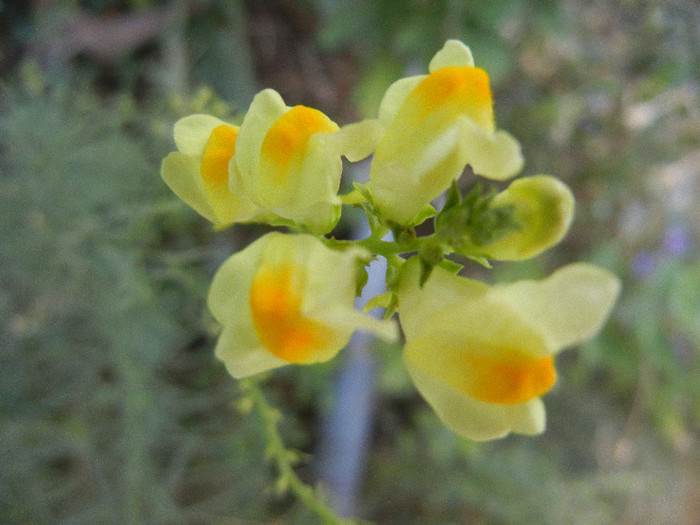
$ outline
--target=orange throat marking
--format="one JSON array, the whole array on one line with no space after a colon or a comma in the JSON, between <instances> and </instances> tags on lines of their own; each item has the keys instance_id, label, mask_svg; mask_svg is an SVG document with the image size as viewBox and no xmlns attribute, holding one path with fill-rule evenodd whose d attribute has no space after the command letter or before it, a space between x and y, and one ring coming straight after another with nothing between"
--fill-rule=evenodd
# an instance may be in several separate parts
<instances>
[{"instance_id":1,"label":"orange throat marking","mask_svg":"<svg viewBox=\"0 0 700 525\"><path fill-rule=\"evenodd\" d=\"M287 182L290 168L296 159L304 155L309 140L312 135L318 133L334 133L338 127L320 111L300 105L291 108L270 127L266 134L261 147L261 158L272 166L271 171L274 175L274 183L283 184Z\"/></svg>"},{"instance_id":2,"label":"orange throat marking","mask_svg":"<svg viewBox=\"0 0 700 525\"><path fill-rule=\"evenodd\" d=\"M465 364L467 368L468 384L467 391L473 397L482 401L501 404L516 404L526 402L547 392L557 379L552 356L536 357L530 356L518 351L512 351L498 357L494 357L482 355L469 355L465 357Z\"/></svg>"},{"instance_id":3,"label":"orange throat marking","mask_svg":"<svg viewBox=\"0 0 700 525\"><path fill-rule=\"evenodd\" d=\"M290 264L272 267L264 264L254 276L250 292L250 304L255 330L261 342L271 353L283 360L294 363L302 363L308 361L315 351L321 349L328 343L330 336L327 327L305 317L302 312L303 270Z\"/></svg>"},{"instance_id":4,"label":"orange throat marking","mask_svg":"<svg viewBox=\"0 0 700 525\"><path fill-rule=\"evenodd\" d=\"M213 129L205 147L201 162L200 169L201 177L206 184L219 187L227 187L229 178L228 173L228 166L229 162L235 153L235 144L237 137L237 129L231 126L225 125L221 125Z\"/></svg>"}]
</instances>

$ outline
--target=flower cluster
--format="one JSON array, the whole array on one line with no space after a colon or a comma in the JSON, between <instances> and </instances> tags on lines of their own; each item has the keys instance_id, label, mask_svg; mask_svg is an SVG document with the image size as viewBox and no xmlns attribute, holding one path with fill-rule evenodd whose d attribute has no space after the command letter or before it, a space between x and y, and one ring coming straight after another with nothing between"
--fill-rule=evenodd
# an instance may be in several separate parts
<instances>
[{"instance_id":1,"label":"flower cluster","mask_svg":"<svg viewBox=\"0 0 700 525\"><path fill-rule=\"evenodd\" d=\"M391 342L399 339L399 327L392 317L396 311L405 337L403 360L416 387L448 427L469 439L492 439L512 432L535 434L544 430L545 413L541 397L555 382L554 356L562 349L592 337L602 326L620 291L617 278L602 269L582 263L565 266L543 280L489 285L460 276L455 254L488 265L490 260L512 261L532 258L562 240L573 218L574 198L565 184L547 175L519 178L498 194L480 183L464 196L456 183L467 166L480 178L503 181L515 176L524 164L518 141L494 124L493 103L487 72L475 66L468 46L451 39L431 60L428 74L400 79L388 88L376 118L340 127L318 110L303 106L287 107L278 93L267 88L256 96L239 127L205 115L192 115L177 122L173 133L178 150L164 158L161 175L177 195L219 229L238 222L260 222L288 228L289 233L271 232L229 258L216 273L208 297L209 308L223 328L215 352L236 379L292 363L309 364L330 360L345 346L355 329L368 330ZM387 308L382 320L354 309L354 301L366 281L366 265L378 255L388 259L387 290L367 305ZM372 232L366 240L346 241L328 237L340 218L344 204L363 208ZM338 196L344 156L351 163L372 155L369 180L347 195ZM432 217L435 233L419 238L414 228ZM443 193L447 196L439 213L430 203Z\"/></svg>"}]
</instances>

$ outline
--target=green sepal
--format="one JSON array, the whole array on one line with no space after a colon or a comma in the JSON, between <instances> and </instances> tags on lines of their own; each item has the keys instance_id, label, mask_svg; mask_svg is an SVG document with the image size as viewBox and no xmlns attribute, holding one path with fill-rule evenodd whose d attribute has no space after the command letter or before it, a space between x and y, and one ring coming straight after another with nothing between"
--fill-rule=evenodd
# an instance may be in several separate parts
<instances>
[{"instance_id":1,"label":"green sepal","mask_svg":"<svg viewBox=\"0 0 700 525\"><path fill-rule=\"evenodd\" d=\"M492 266L487 258L479 255L471 255L465 254L464 256L471 260L475 261L476 262L482 266L488 269L492 269Z\"/></svg>"},{"instance_id":2,"label":"green sepal","mask_svg":"<svg viewBox=\"0 0 700 525\"><path fill-rule=\"evenodd\" d=\"M455 275L457 275L465 266L449 259L443 258L439 265L443 269ZM488 261L485 262L488 264Z\"/></svg>"},{"instance_id":3,"label":"green sepal","mask_svg":"<svg viewBox=\"0 0 700 525\"><path fill-rule=\"evenodd\" d=\"M389 304L386 308L383 316L383 320L387 320L391 318L394 314L396 310L398 303L398 298L396 294L392 293L391 296L391 300Z\"/></svg>"},{"instance_id":4,"label":"green sepal","mask_svg":"<svg viewBox=\"0 0 700 525\"><path fill-rule=\"evenodd\" d=\"M364 287L368 281L368 273L366 268L364 265L360 266L363 263L358 262L357 276L356 285L356 297L360 296Z\"/></svg>"},{"instance_id":5,"label":"green sepal","mask_svg":"<svg viewBox=\"0 0 700 525\"><path fill-rule=\"evenodd\" d=\"M376 296L375 296L368 301L364 307L363 310L365 313L374 308L380 307L383 308L388 308L392 301L392 296L395 295L391 292L385 292Z\"/></svg>"},{"instance_id":6,"label":"green sepal","mask_svg":"<svg viewBox=\"0 0 700 525\"><path fill-rule=\"evenodd\" d=\"M391 229L395 242L400 246L408 246L413 245L415 240L417 236L414 228L412 227L401 226L396 224L391 224Z\"/></svg>"},{"instance_id":7,"label":"green sepal","mask_svg":"<svg viewBox=\"0 0 700 525\"><path fill-rule=\"evenodd\" d=\"M494 189L479 183L462 199L455 182L448 191L447 203L441 212L435 218L436 237L440 238L455 251L475 260L488 267L488 263L483 258L482 246L489 244L515 230L520 227L514 216L514 208L510 206L493 207L492 202L496 194Z\"/></svg>"},{"instance_id":8,"label":"green sepal","mask_svg":"<svg viewBox=\"0 0 700 525\"><path fill-rule=\"evenodd\" d=\"M412 223L415 226L422 224L426 220L431 218L437 215L437 210L431 205L427 203L420 211L413 220Z\"/></svg>"},{"instance_id":9,"label":"green sepal","mask_svg":"<svg viewBox=\"0 0 700 525\"><path fill-rule=\"evenodd\" d=\"M367 218L370 229L372 233L372 237L377 237L375 238L380 239L391 230L380 217L376 211L371 193L365 184L353 182L354 191L350 194L357 192L363 197L363 201L357 202L355 205L362 208ZM353 197L355 200L357 197Z\"/></svg>"},{"instance_id":10,"label":"green sepal","mask_svg":"<svg viewBox=\"0 0 700 525\"><path fill-rule=\"evenodd\" d=\"M365 184L354 181L353 183L354 191L359 192L364 198L365 201L373 205L373 199L371 193L371 191L367 188L367 184ZM353 193L355 192L350 192Z\"/></svg>"},{"instance_id":11,"label":"green sepal","mask_svg":"<svg viewBox=\"0 0 700 525\"><path fill-rule=\"evenodd\" d=\"M343 205L358 205L363 203L367 201L366 196L356 186L353 190L348 193L343 195L338 195Z\"/></svg>"},{"instance_id":12,"label":"green sepal","mask_svg":"<svg viewBox=\"0 0 700 525\"><path fill-rule=\"evenodd\" d=\"M397 303L397 297L395 293L391 292L385 292L370 299L364 307L362 312L366 313L372 309L377 307L385 309L383 320L391 319L396 309Z\"/></svg>"},{"instance_id":13,"label":"green sepal","mask_svg":"<svg viewBox=\"0 0 700 525\"><path fill-rule=\"evenodd\" d=\"M456 179L453 180L451 185L448 189L446 193L446 201L441 211L444 212L453 208L460 205L462 201L461 193Z\"/></svg>"},{"instance_id":14,"label":"green sepal","mask_svg":"<svg viewBox=\"0 0 700 525\"><path fill-rule=\"evenodd\" d=\"M428 264L422 259L420 259L420 270L419 287L422 288L425 283L433 272L435 266Z\"/></svg>"}]
</instances>

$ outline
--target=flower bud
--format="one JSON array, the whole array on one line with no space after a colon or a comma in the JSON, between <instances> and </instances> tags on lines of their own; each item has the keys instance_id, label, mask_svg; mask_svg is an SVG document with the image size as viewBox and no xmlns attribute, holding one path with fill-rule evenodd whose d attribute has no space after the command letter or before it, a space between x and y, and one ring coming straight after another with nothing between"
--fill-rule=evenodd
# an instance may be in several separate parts
<instances>
[{"instance_id":1,"label":"flower bud","mask_svg":"<svg viewBox=\"0 0 700 525\"><path fill-rule=\"evenodd\" d=\"M426 283L420 287L420 262L414 257L404 265L400 279L398 295L400 321L406 337L404 361L417 388L447 426L460 435L478 440L494 439L512 432L527 434L541 433L545 426L545 411L540 396L548 391L555 382L554 355L562 349L590 338L600 329L611 310L619 291L619 281L608 272L589 264L581 263L565 266L542 281L523 281L492 286L457 276L436 266Z\"/></svg>"},{"instance_id":2,"label":"flower bud","mask_svg":"<svg viewBox=\"0 0 700 525\"><path fill-rule=\"evenodd\" d=\"M574 198L568 187L560 181L550 176L539 175L516 180L504 191L495 196L490 205L491 210L511 209L512 218L518 226L494 241L480 247L484 256L491 259L516 261L531 258L555 245L564 237L572 222L574 209Z\"/></svg>"},{"instance_id":3,"label":"flower bud","mask_svg":"<svg viewBox=\"0 0 700 525\"><path fill-rule=\"evenodd\" d=\"M240 378L292 363L309 364L330 360L345 346L356 328L370 330L387 339L397 339L397 327L393 322L376 320L353 309L360 269L369 259L369 253L357 248L340 251L328 248L318 239L310 235L287 235L274 232L266 235L226 260L213 279L208 300L209 307L214 316L224 327L214 351L234 377Z\"/></svg>"}]
</instances>

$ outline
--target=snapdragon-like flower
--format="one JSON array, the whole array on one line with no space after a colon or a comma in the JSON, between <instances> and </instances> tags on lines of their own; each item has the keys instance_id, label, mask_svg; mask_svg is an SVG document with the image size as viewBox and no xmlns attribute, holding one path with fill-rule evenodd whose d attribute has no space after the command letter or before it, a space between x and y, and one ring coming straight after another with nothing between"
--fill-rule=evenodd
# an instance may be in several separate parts
<instances>
[{"instance_id":1,"label":"snapdragon-like flower","mask_svg":"<svg viewBox=\"0 0 700 525\"><path fill-rule=\"evenodd\" d=\"M371 142L358 148L353 143L357 133L343 131L321 111L301 105L288 108L277 91L266 89L256 95L242 123L236 145L237 153L230 166L231 174L230 187L233 193L247 196L258 206L268 210L304 229L316 234L325 234L334 227L340 216L341 202L337 195L342 172L342 154L353 160L360 160L371 153Z\"/></svg>"},{"instance_id":2,"label":"snapdragon-like flower","mask_svg":"<svg viewBox=\"0 0 700 525\"><path fill-rule=\"evenodd\" d=\"M222 228L237 222L255 220L264 215L251 201L244 196L233 194L229 189L229 161L235 155L237 137L239 128L212 116L197 114L180 119L174 126L174 139L179 151L170 153L162 162L161 176L175 194L218 228Z\"/></svg>"},{"instance_id":3,"label":"snapdragon-like flower","mask_svg":"<svg viewBox=\"0 0 700 525\"><path fill-rule=\"evenodd\" d=\"M266 235L226 260L214 277L208 299L209 307L214 316L224 327L214 351L234 377L240 378L292 363L309 364L330 360L346 345L355 329L367 329L389 340L397 339L397 326L391 321L380 321L353 309L360 272L371 256L365 250L355 247L341 251L328 248L316 237L304 234L290 235L274 232Z\"/></svg>"},{"instance_id":4,"label":"snapdragon-like flower","mask_svg":"<svg viewBox=\"0 0 700 525\"><path fill-rule=\"evenodd\" d=\"M592 265L581 263L565 266L542 281L522 281L491 286L455 275L437 266L424 285L419 285L420 265L416 257L404 264L398 292L400 321L406 337L404 361L417 388L447 426L460 435L478 440L494 439L512 432L527 434L541 433L545 426L545 409L540 397L552 387L555 381L554 355L562 349L590 338L599 330L611 310L619 291L619 281L608 272Z\"/></svg>"},{"instance_id":5,"label":"snapdragon-like flower","mask_svg":"<svg viewBox=\"0 0 700 525\"><path fill-rule=\"evenodd\" d=\"M380 104L379 119L386 131L377 146L370 170L369 190L375 205L385 218L402 225L411 225L423 207L448 188L451 182L459 177L468 163L476 174L495 180L504 180L513 176L521 169L523 162L518 142L508 134L495 129L492 98L488 75L483 69L475 67L469 48L459 41L449 40L429 63L429 74L401 79L390 86Z\"/></svg>"}]
</instances>

